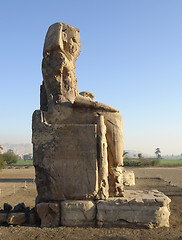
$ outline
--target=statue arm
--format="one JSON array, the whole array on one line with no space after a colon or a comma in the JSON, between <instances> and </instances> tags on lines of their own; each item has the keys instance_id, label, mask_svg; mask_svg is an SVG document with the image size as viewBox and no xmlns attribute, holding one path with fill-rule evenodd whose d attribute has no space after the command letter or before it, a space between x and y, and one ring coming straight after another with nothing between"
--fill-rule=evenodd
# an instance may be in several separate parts
<instances>
[{"instance_id":1,"label":"statue arm","mask_svg":"<svg viewBox=\"0 0 182 240\"><path fill-rule=\"evenodd\" d=\"M94 109L103 110L111 112L120 112L114 108L109 106L105 104L94 101L91 99L90 98L79 95L75 98L74 104L73 102L73 107L78 108L76 107L89 108Z\"/></svg>"}]
</instances>

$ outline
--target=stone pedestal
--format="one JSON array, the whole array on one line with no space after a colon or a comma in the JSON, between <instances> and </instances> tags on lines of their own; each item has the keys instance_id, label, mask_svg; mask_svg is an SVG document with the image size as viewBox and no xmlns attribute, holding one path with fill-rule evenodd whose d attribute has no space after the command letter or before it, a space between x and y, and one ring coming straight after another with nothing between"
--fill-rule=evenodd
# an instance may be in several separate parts
<instances>
[{"instance_id":1,"label":"stone pedestal","mask_svg":"<svg viewBox=\"0 0 182 240\"><path fill-rule=\"evenodd\" d=\"M8 214L6 213L0 212L0 224L6 223L7 222Z\"/></svg>"},{"instance_id":2,"label":"stone pedestal","mask_svg":"<svg viewBox=\"0 0 182 240\"><path fill-rule=\"evenodd\" d=\"M41 226L49 227L52 226L59 226L59 215L61 218L60 225L64 226L73 227L77 226L80 227L96 227L141 227L148 228L169 227L169 220L170 212L169 207L170 199L162 193L156 190L147 191L143 191L125 190L125 197L119 197L109 198L105 200L97 200L93 201L89 200L69 200L61 201L59 209L59 204L53 203L41 203L37 205L37 210L39 215L41 219Z\"/></svg>"},{"instance_id":3,"label":"stone pedestal","mask_svg":"<svg viewBox=\"0 0 182 240\"><path fill-rule=\"evenodd\" d=\"M41 202L43 203L37 204L37 212L41 220L41 227L56 227L60 225L60 209L59 204L55 203L47 203Z\"/></svg>"},{"instance_id":4,"label":"stone pedestal","mask_svg":"<svg viewBox=\"0 0 182 240\"><path fill-rule=\"evenodd\" d=\"M10 213L8 216L7 223L11 225L11 224L14 225L23 225L21 224L25 223L26 220L25 213L19 212L17 213Z\"/></svg>"},{"instance_id":5,"label":"stone pedestal","mask_svg":"<svg viewBox=\"0 0 182 240\"><path fill-rule=\"evenodd\" d=\"M158 227L169 227L169 215L170 217L169 203L172 201L162 193L156 190L146 191L141 191L125 190L125 197L119 198L112 198L105 200L107 201L99 200L97 203L97 227L120 227L125 226L130 227L134 226L151 228Z\"/></svg>"},{"instance_id":6,"label":"stone pedestal","mask_svg":"<svg viewBox=\"0 0 182 240\"><path fill-rule=\"evenodd\" d=\"M88 226L95 227L96 219L96 205L94 201L85 200L83 201L75 200L77 201L72 200L69 200L61 202L61 225L66 226L74 227L76 226L83 227Z\"/></svg>"}]
</instances>

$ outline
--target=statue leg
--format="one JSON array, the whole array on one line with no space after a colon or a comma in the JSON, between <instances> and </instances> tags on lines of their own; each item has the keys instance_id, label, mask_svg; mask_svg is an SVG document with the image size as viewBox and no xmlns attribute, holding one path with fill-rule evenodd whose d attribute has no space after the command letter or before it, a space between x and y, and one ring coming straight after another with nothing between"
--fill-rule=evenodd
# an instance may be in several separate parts
<instances>
[{"instance_id":1,"label":"statue leg","mask_svg":"<svg viewBox=\"0 0 182 240\"><path fill-rule=\"evenodd\" d=\"M107 137L108 151L108 155L109 175L109 182L110 196L123 196L123 166L123 143L122 122L122 117L119 113L103 112L102 114L104 115L105 119L105 124L107 128L106 139Z\"/></svg>"}]
</instances>

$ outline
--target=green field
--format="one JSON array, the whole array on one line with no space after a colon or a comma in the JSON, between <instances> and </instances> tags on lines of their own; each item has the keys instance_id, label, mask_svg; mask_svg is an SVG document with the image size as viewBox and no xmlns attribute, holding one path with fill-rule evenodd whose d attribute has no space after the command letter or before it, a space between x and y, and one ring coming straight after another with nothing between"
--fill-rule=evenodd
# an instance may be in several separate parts
<instances>
[{"instance_id":1,"label":"green field","mask_svg":"<svg viewBox=\"0 0 182 240\"><path fill-rule=\"evenodd\" d=\"M178 165L182 166L182 159L160 159L160 165Z\"/></svg>"},{"instance_id":2,"label":"green field","mask_svg":"<svg viewBox=\"0 0 182 240\"><path fill-rule=\"evenodd\" d=\"M33 161L32 160L28 160L26 161L20 160L19 162L18 160L16 164L12 164L15 165L33 165Z\"/></svg>"},{"instance_id":3,"label":"green field","mask_svg":"<svg viewBox=\"0 0 182 240\"><path fill-rule=\"evenodd\" d=\"M160 159L159 162L159 166L182 166L182 159ZM33 165L33 161L31 160L23 161L22 159L21 161L17 161L17 163L15 164L12 165ZM131 159L131 161L135 162L139 160L137 159ZM151 160L154 160L152 157ZM148 159L149 161L149 158Z\"/></svg>"},{"instance_id":4,"label":"green field","mask_svg":"<svg viewBox=\"0 0 182 240\"><path fill-rule=\"evenodd\" d=\"M134 158L125 158L124 161L124 166L135 167L148 167L152 166L167 167L173 167L182 166L182 159L164 159L148 158L140 158L142 159Z\"/></svg>"}]
</instances>

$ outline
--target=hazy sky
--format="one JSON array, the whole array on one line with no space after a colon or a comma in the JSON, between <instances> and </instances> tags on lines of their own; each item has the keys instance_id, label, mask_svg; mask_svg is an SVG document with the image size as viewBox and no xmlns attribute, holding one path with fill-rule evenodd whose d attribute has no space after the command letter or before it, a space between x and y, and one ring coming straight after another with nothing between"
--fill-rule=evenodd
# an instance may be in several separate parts
<instances>
[{"instance_id":1,"label":"hazy sky","mask_svg":"<svg viewBox=\"0 0 182 240\"><path fill-rule=\"evenodd\" d=\"M153 154L156 148L160 147L162 154L182 154L182 13L182 0L93 0L48 0L33 0L29 1L21 0L7 0L1 2L0 13L0 27L1 31L0 46L0 74L1 88L0 101L1 105L0 128L0 144L7 142L18 143L31 142L31 117L34 110L39 108L39 87L42 81L41 67L43 43L48 27L55 22L64 22L80 29L81 37L81 53L76 64L76 70L79 91L91 91L95 96L95 100L99 101L119 109L123 117L124 141L124 148L143 152Z\"/></svg>"}]
</instances>

